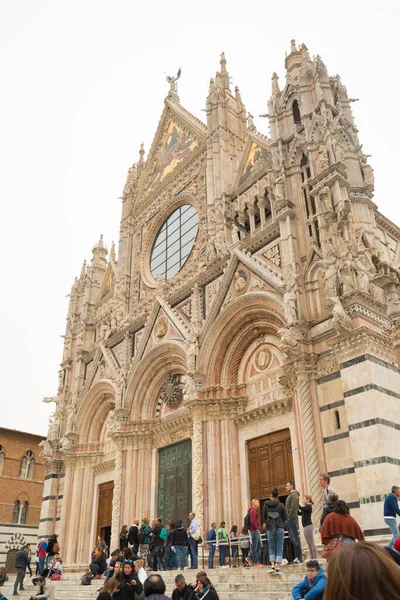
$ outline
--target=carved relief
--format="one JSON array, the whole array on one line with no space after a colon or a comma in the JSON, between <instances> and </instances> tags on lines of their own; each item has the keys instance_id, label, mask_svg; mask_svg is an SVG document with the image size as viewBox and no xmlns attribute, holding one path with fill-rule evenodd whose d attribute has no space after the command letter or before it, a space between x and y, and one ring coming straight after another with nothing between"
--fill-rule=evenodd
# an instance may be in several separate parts
<instances>
[{"instance_id":1,"label":"carved relief","mask_svg":"<svg viewBox=\"0 0 400 600\"><path fill-rule=\"evenodd\" d=\"M171 408L177 408L180 404L182 400L182 384L180 375L169 375L164 382L162 388L160 398L165 404Z\"/></svg>"},{"instance_id":2,"label":"carved relief","mask_svg":"<svg viewBox=\"0 0 400 600\"><path fill-rule=\"evenodd\" d=\"M279 246L278 244L276 245L271 247L266 250L262 255L275 265L277 266L281 266L281 259Z\"/></svg>"}]
</instances>

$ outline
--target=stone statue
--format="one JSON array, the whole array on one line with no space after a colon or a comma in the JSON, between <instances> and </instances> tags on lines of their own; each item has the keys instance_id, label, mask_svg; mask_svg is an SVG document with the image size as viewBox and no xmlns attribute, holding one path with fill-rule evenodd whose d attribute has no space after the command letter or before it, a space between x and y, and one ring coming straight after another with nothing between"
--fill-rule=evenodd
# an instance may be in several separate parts
<instances>
[{"instance_id":1,"label":"stone statue","mask_svg":"<svg viewBox=\"0 0 400 600\"><path fill-rule=\"evenodd\" d=\"M284 311L288 324L294 323L298 319L297 306L297 298L296 293L293 289L285 292L283 298Z\"/></svg>"},{"instance_id":2,"label":"stone statue","mask_svg":"<svg viewBox=\"0 0 400 600\"><path fill-rule=\"evenodd\" d=\"M195 385L193 380L190 376L186 375L182 377L183 389L183 398L185 402L197 399L197 394Z\"/></svg>"},{"instance_id":3,"label":"stone statue","mask_svg":"<svg viewBox=\"0 0 400 600\"><path fill-rule=\"evenodd\" d=\"M179 68L176 76L167 76L166 79L169 84L170 82L170 91L176 93L177 91L177 82L181 75L182 70Z\"/></svg>"},{"instance_id":4,"label":"stone statue","mask_svg":"<svg viewBox=\"0 0 400 600\"><path fill-rule=\"evenodd\" d=\"M276 201L285 200L285 185L283 179L282 174L278 174L273 183L274 183L274 193Z\"/></svg>"},{"instance_id":5,"label":"stone statue","mask_svg":"<svg viewBox=\"0 0 400 600\"><path fill-rule=\"evenodd\" d=\"M355 258L353 265L355 271L357 284L358 289L365 292L369 292L370 286L370 279L373 273L374 269L372 265L368 259L366 252L361 252L358 257Z\"/></svg>"},{"instance_id":6,"label":"stone statue","mask_svg":"<svg viewBox=\"0 0 400 600\"><path fill-rule=\"evenodd\" d=\"M194 372L196 369L196 362L198 349L196 336L191 335L189 339L185 342L186 354L187 366L188 372Z\"/></svg>"},{"instance_id":7,"label":"stone statue","mask_svg":"<svg viewBox=\"0 0 400 600\"><path fill-rule=\"evenodd\" d=\"M63 436L60 441L61 450L66 451L67 451L70 449L71 445L71 440L64 436Z\"/></svg>"},{"instance_id":8,"label":"stone statue","mask_svg":"<svg viewBox=\"0 0 400 600\"><path fill-rule=\"evenodd\" d=\"M332 199L332 195L331 190L328 186L324 186L320 193L319 194L319 209L320 213L324 214L329 213L333 211Z\"/></svg>"},{"instance_id":9,"label":"stone statue","mask_svg":"<svg viewBox=\"0 0 400 600\"><path fill-rule=\"evenodd\" d=\"M374 190L374 175L372 167L368 164L366 155L361 158L361 168L363 173L364 179L364 184L366 185L370 185Z\"/></svg>"},{"instance_id":10,"label":"stone statue","mask_svg":"<svg viewBox=\"0 0 400 600\"><path fill-rule=\"evenodd\" d=\"M336 326L340 327L344 326L347 327L351 326L351 318L347 315L339 298L337 296L328 298L329 306L332 310L333 321Z\"/></svg>"},{"instance_id":11,"label":"stone statue","mask_svg":"<svg viewBox=\"0 0 400 600\"><path fill-rule=\"evenodd\" d=\"M228 248L226 242L224 232L223 230L219 230L216 232L215 241L215 246L218 256L222 256L226 254L228 250L226 249Z\"/></svg>"},{"instance_id":12,"label":"stone statue","mask_svg":"<svg viewBox=\"0 0 400 600\"><path fill-rule=\"evenodd\" d=\"M51 446L51 445L47 439L43 440L39 443L40 448L41 446L42 448L42 452L41 450L40 455L44 458L51 458L53 455L53 450Z\"/></svg>"},{"instance_id":13,"label":"stone statue","mask_svg":"<svg viewBox=\"0 0 400 600\"><path fill-rule=\"evenodd\" d=\"M236 294L240 294L244 292L247 284L246 274L242 270L235 273L233 287Z\"/></svg>"},{"instance_id":14,"label":"stone statue","mask_svg":"<svg viewBox=\"0 0 400 600\"><path fill-rule=\"evenodd\" d=\"M341 144L337 138L333 137L332 140L332 148L335 158L336 162L343 162L344 156L344 152Z\"/></svg>"},{"instance_id":15,"label":"stone statue","mask_svg":"<svg viewBox=\"0 0 400 600\"><path fill-rule=\"evenodd\" d=\"M344 261L339 265L338 272L339 281L341 288L341 293L344 294L349 292L357 288L355 273L353 269L353 263L349 256L348 259Z\"/></svg>"},{"instance_id":16,"label":"stone statue","mask_svg":"<svg viewBox=\"0 0 400 600\"><path fill-rule=\"evenodd\" d=\"M161 339L166 336L167 332L167 325L164 319L159 319L156 324L155 329L156 338Z\"/></svg>"},{"instance_id":17,"label":"stone statue","mask_svg":"<svg viewBox=\"0 0 400 600\"><path fill-rule=\"evenodd\" d=\"M329 167L329 161L327 152L324 146L322 145L321 145L318 150L316 157L316 172L319 173L328 167Z\"/></svg>"},{"instance_id":18,"label":"stone statue","mask_svg":"<svg viewBox=\"0 0 400 600\"><path fill-rule=\"evenodd\" d=\"M282 328L277 331L281 339L284 344L293 348L298 347L299 343L303 338L301 331L294 327L288 328Z\"/></svg>"},{"instance_id":19,"label":"stone statue","mask_svg":"<svg viewBox=\"0 0 400 600\"><path fill-rule=\"evenodd\" d=\"M327 240L325 247L325 257L323 261L323 264L325 268L324 274L325 288L327 296L328 297L337 295L338 279L337 270L337 266L338 260L335 251L333 247L332 239Z\"/></svg>"},{"instance_id":20,"label":"stone statue","mask_svg":"<svg viewBox=\"0 0 400 600\"><path fill-rule=\"evenodd\" d=\"M68 410L66 426L66 433L74 433L76 430L76 420L77 416L76 411L76 402L73 402L73 403L69 405L67 410Z\"/></svg>"}]
</instances>

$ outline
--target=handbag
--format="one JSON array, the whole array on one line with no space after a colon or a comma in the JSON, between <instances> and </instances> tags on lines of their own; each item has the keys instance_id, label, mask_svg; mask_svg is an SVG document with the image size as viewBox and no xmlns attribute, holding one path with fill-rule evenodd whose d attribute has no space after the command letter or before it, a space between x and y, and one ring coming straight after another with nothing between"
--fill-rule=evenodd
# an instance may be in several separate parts
<instances>
[{"instance_id":1,"label":"handbag","mask_svg":"<svg viewBox=\"0 0 400 600\"><path fill-rule=\"evenodd\" d=\"M337 538L331 538L328 542L328 543L323 545L322 556L324 559L329 560L332 556L335 553L340 549L341 545L341 537Z\"/></svg>"},{"instance_id":2,"label":"handbag","mask_svg":"<svg viewBox=\"0 0 400 600\"><path fill-rule=\"evenodd\" d=\"M61 580L61 575L58 573L54 573L51 577L51 581L57 581Z\"/></svg>"},{"instance_id":3,"label":"handbag","mask_svg":"<svg viewBox=\"0 0 400 600\"><path fill-rule=\"evenodd\" d=\"M203 541L200 535L197 540L196 541L196 542L198 545L203 543Z\"/></svg>"}]
</instances>

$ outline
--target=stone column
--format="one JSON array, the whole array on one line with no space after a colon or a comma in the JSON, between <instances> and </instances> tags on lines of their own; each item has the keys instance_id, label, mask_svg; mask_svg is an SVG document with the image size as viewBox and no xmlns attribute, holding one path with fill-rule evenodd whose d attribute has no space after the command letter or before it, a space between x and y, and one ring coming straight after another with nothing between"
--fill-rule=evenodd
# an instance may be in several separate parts
<instances>
[{"instance_id":1,"label":"stone column","mask_svg":"<svg viewBox=\"0 0 400 600\"><path fill-rule=\"evenodd\" d=\"M204 512L203 467L203 428L202 411L198 408L194 406L193 413L193 432L192 465L192 481L193 511L196 515L196 519L200 526L201 531L202 530L204 521Z\"/></svg>"},{"instance_id":2,"label":"stone column","mask_svg":"<svg viewBox=\"0 0 400 600\"><path fill-rule=\"evenodd\" d=\"M65 469L64 485L62 503L61 511L59 541L60 549L61 553L64 558L66 557L66 545L67 537L66 539L67 524L69 512L69 502L70 498L71 486L73 476L73 472L72 461L68 460L64 461L66 471Z\"/></svg>"},{"instance_id":3,"label":"stone column","mask_svg":"<svg viewBox=\"0 0 400 600\"><path fill-rule=\"evenodd\" d=\"M45 478L43 490L43 497L49 498L42 502L41 508L39 530L38 534L40 537L50 535L55 532L55 523L57 507L57 499L60 473L62 468L62 461L55 459L50 459L45 461Z\"/></svg>"},{"instance_id":4,"label":"stone column","mask_svg":"<svg viewBox=\"0 0 400 600\"><path fill-rule=\"evenodd\" d=\"M71 509L68 514L68 532L66 537L67 549L67 561L68 565L76 565L77 559L77 550L79 533L81 522L82 496L83 490L84 463L84 459L79 458L74 471L73 484L73 492L72 496L74 501L71 505Z\"/></svg>"},{"instance_id":5,"label":"stone column","mask_svg":"<svg viewBox=\"0 0 400 600\"><path fill-rule=\"evenodd\" d=\"M120 521L122 496L122 478L123 456L122 450L117 446L115 453L115 466L114 485L112 507L112 518L111 541L111 548L119 548L119 535L121 527Z\"/></svg>"}]
</instances>

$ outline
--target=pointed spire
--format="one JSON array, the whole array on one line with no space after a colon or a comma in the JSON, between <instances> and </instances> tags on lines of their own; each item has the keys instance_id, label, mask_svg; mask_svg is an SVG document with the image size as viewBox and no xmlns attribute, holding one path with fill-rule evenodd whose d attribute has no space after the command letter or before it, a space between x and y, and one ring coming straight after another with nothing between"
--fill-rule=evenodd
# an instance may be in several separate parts
<instances>
[{"instance_id":1,"label":"pointed spire","mask_svg":"<svg viewBox=\"0 0 400 600\"><path fill-rule=\"evenodd\" d=\"M272 76L272 95L274 96L280 93L279 84L279 78L276 72L274 72Z\"/></svg>"},{"instance_id":2,"label":"pointed spire","mask_svg":"<svg viewBox=\"0 0 400 600\"><path fill-rule=\"evenodd\" d=\"M297 52L296 44L294 39L292 39L291 42L291 52Z\"/></svg>"},{"instance_id":3,"label":"pointed spire","mask_svg":"<svg viewBox=\"0 0 400 600\"><path fill-rule=\"evenodd\" d=\"M116 257L115 248L115 244L113 240L112 243L110 254L110 260L115 261Z\"/></svg>"},{"instance_id":4,"label":"pointed spire","mask_svg":"<svg viewBox=\"0 0 400 600\"><path fill-rule=\"evenodd\" d=\"M221 55L220 63L221 69L220 73L221 77L221 83L223 88L228 90L230 89L229 80L229 73L227 72L226 65L227 63L224 52L222 52Z\"/></svg>"},{"instance_id":5,"label":"pointed spire","mask_svg":"<svg viewBox=\"0 0 400 600\"><path fill-rule=\"evenodd\" d=\"M145 152L144 147L144 143L142 142L140 146L139 155L140 156L139 159L138 164L139 166L143 166L144 162L144 156Z\"/></svg>"},{"instance_id":6,"label":"pointed spire","mask_svg":"<svg viewBox=\"0 0 400 600\"><path fill-rule=\"evenodd\" d=\"M104 248L103 235L104 234L100 234L100 238L98 243L97 246L97 247L102 248Z\"/></svg>"},{"instance_id":7,"label":"pointed spire","mask_svg":"<svg viewBox=\"0 0 400 600\"><path fill-rule=\"evenodd\" d=\"M83 263L80 275L80 279L81 278L85 277L86 273L86 260L84 260Z\"/></svg>"},{"instance_id":8,"label":"pointed spire","mask_svg":"<svg viewBox=\"0 0 400 600\"><path fill-rule=\"evenodd\" d=\"M236 84L235 89L235 98L240 102L242 102L240 91L238 86Z\"/></svg>"}]
</instances>

